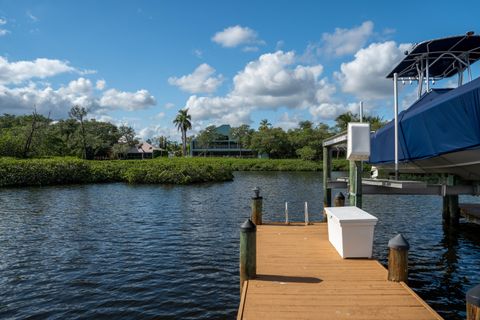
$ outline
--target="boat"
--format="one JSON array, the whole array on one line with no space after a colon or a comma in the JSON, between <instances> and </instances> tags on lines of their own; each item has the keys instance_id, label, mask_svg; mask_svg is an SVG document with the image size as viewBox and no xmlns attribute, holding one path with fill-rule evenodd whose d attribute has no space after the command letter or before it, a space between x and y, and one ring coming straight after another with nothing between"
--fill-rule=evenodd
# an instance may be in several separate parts
<instances>
[{"instance_id":1,"label":"boat","mask_svg":"<svg viewBox=\"0 0 480 320\"><path fill-rule=\"evenodd\" d=\"M371 135L371 152L369 163L377 167L395 171L397 178L399 173L435 173L456 175L464 180L480 181L480 78L472 79L472 65L480 59L480 36L471 32L463 35L425 41L415 45L405 53L405 57L386 77L394 80L395 91L395 119ZM407 109L398 114L398 82L418 82L417 100ZM457 87L453 89L445 88L432 88L431 84L457 75Z\"/></svg>"}]
</instances>

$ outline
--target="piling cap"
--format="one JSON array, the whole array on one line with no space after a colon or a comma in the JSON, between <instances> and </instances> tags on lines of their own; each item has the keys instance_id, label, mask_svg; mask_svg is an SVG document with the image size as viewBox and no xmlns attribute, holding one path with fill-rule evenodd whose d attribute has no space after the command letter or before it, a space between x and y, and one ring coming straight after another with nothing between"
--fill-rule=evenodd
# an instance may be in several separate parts
<instances>
[{"instance_id":1,"label":"piling cap","mask_svg":"<svg viewBox=\"0 0 480 320\"><path fill-rule=\"evenodd\" d=\"M241 232L247 233L251 232L255 232L256 230L256 226L249 217L243 224L242 224L240 228Z\"/></svg>"},{"instance_id":2,"label":"piling cap","mask_svg":"<svg viewBox=\"0 0 480 320\"><path fill-rule=\"evenodd\" d=\"M410 246L408 242L403 236L402 234L397 234L396 236L389 240L388 245L389 248L398 249L409 250Z\"/></svg>"},{"instance_id":3,"label":"piling cap","mask_svg":"<svg viewBox=\"0 0 480 320\"><path fill-rule=\"evenodd\" d=\"M256 199L262 198L260 196L260 189L257 187L256 186L253 190L254 194L254 197L251 198Z\"/></svg>"},{"instance_id":4,"label":"piling cap","mask_svg":"<svg viewBox=\"0 0 480 320\"><path fill-rule=\"evenodd\" d=\"M339 192L335 197L335 198L340 199L346 200L345 199L345 197L343 193L341 192Z\"/></svg>"},{"instance_id":5,"label":"piling cap","mask_svg":"<svg viewBox=\"0 0 480 320\"><path fill-rule=\"evenodd\" d=\"M480 285L478 285L467 291L466 298L467 303L478 307L479 305L480 307Z\"/></svg>"}]
</instances>

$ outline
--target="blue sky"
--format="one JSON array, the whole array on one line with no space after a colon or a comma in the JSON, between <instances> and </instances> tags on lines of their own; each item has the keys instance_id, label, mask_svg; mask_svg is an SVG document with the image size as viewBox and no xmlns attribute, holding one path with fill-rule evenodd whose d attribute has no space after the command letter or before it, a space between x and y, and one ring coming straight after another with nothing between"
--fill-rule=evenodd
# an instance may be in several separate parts
<instances>
[{"instance_id":1,"label":"blue sky","mask_svg":"<svg viewBox=\"0 0 480 320\"><path fill-rule=\"evenodd\" d=\"M81 104L89 109L89 117L118 124L123 123L133 126L141 138L165 135L177 140L179 136L171 122L179 108L188 107L192 116L194 133L210 124L249 124L256 129L260 120L266 118L274 125L289 129L302 120L330 123L337 115L348 110L356 112L359 100L364 101L366 112L388 119L392 117L392 82L384 79L411 44L434 38L462 34L470 30L480 31L478 20L480 2L462 1L462 8L450 1L405 1L397 4L390 1L92 1L44 1L0 0L0 113L22 114L31 112L34 105L40 113L57 119L66 117L72 104ZM413 86L405 86L402 90L402 107L406 107L414 99ZM479 66L475 65L473 71L478 76Z\"/></svg>"}]
</instances>

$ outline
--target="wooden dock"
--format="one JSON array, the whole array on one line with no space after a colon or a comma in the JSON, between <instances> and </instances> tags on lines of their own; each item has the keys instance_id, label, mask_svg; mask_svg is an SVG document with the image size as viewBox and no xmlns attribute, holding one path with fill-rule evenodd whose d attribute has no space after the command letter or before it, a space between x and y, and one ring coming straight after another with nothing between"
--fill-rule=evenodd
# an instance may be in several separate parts
<instances>
[{"instance_id":1,"label":"wooden dock","mask_svg":"<svg viewBox=\"0 0 480 320\"><path fill-rule=\"evenodd\" d=\"M378 261L369 259L342 259L328 240L327 226L324 222L307 226L299 224L285 225L257 225L257 278L246 282L243 288L237 319L369 319L443 319L432 309L405 284L387 281L387 271Z\"/></svg>"}]
</instances>

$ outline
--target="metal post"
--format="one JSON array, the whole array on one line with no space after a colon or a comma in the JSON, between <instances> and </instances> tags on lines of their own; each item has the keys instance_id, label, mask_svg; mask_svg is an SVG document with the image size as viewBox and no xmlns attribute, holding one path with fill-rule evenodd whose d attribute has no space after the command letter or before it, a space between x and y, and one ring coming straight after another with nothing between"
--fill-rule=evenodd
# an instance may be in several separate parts
<instances>
[{"instance_id":1,"label":"metal post","mask_svg":"<svg viewBox=\"0 0 480 320\"><path fill-rule=\"evenodd\" d=\"M359 120L361 124L363 121L363 101L360 101L360 103L359 110L360 108L359 115Z\"/></svg>"},{"instance_id":2,"label":"metal post","mask_svg":"<svg viewBox=\"0 0 480 320\"><path fill-rule=\"evenodd\" d=\"M263 199L260 195L260 189L257 187L253 189L254 193L254 197L252 197L252 211L251 218L253 222L257 225L261 225L262 223L262 205Z\"/></svg>"},{"instance_id":3,"label":"metal post","mask_svg":"<svg viewBox=\"0 0 480 320\"><path fill-rule=\"evenodd\" d=\"M427 58L426 61L426 92L427 94L430 90L429 75L429 62Z\"/></svg>"},{"instance_id":4,"label":"metal post","mask_svg":"<svg viewBox=\"0 0 480 320\"><path fill-rule=\"evenodd\" d=\"M468 69L469 81L472 81L472 76L471 67L470 60L467 58Z\"/></svg>"},{"instance_id":5,"label":"metal post","mask_svg":"<svg viewBox=\"0 0 480 320\"><path fill-rule=\"evenodd\" d=\"M356 188L355 192L356 196L356 201L355 205L359 208L362 208L362 170L363 164L362 166L362 161L355 161L355 165L356 183Z\"/></svg>"},{"instance_id":6,"label":"metal post","mask_svg":"<svg viewBox=\"0 0 480 320\"><path fill-rule=\"evenodd\" d=\"M331 190L328 186L328 182L331 178L331 148L329 147L323 147L323 188L324 202L323 200L324 207L330 207L331 205Z\"/></svg>"},{"instance_id":7,"label":"metal post","mask_svg":"<svg viewBox=\"0 0 480 320\"><path fill-rule=\"evenodd\" d=\"M407 240L400 234L396 235L396 236L389 240L388 245L389 249L388 266L388 280L398 282L408 282L408 251L410 246Z\"/></svg>"},{"instance_id":8,"label":"metal post","mask_svg":"<svg viewBox=\"0 0 480 320\"><path fill-rule=\"evenodd\" d=\"M467 320L479 320L480 318L480 285L478 285L468 291L467 290L466 298L467 306L466 304L467 312Z\"/></svg>"},{"instance_id":9,"label":"metal post","mask_svg":"<svg viewBox=\"0 0 480 320\"><path fill-rule=\"evenodd\" d=\"M240 227L240 292L242 292L243 285L246 280L254 279L256 276L256 227L254 223L248 218Z\"/></svg>"},{"instance_id":10,"label":"metal post","mask_svg":"<svg viewBox=\"0 0 480 320\"><path fill-rule=\"evenodd\" d=\"M308 203L309 202L305 202L304 208L305 220L305 225L309 225L310 224L309 221Z\"/></svg>"},{"instance_id":11,"label":"metal post","mask_svg":"<svg viewBox=\"0 0 480 320\"><path fill-rule=\"evenodd\" d=\"M395 179L398 180L398 74L394 72L394 114L395 118L394 119L395 123L394 130L394 136L395 142L394 140L395 146L394 144L395 160Z\"/></svg>"},{"instance_id":12,"label":"metal post","mask_svg":"<svg viewBox=\"0 0 480 320\"><path fill-rule=\"evenodd\" d=\"M285 202L285 224L289 224L289 220L288 209L288 202Z\"/></svg>"}]
</instances>

